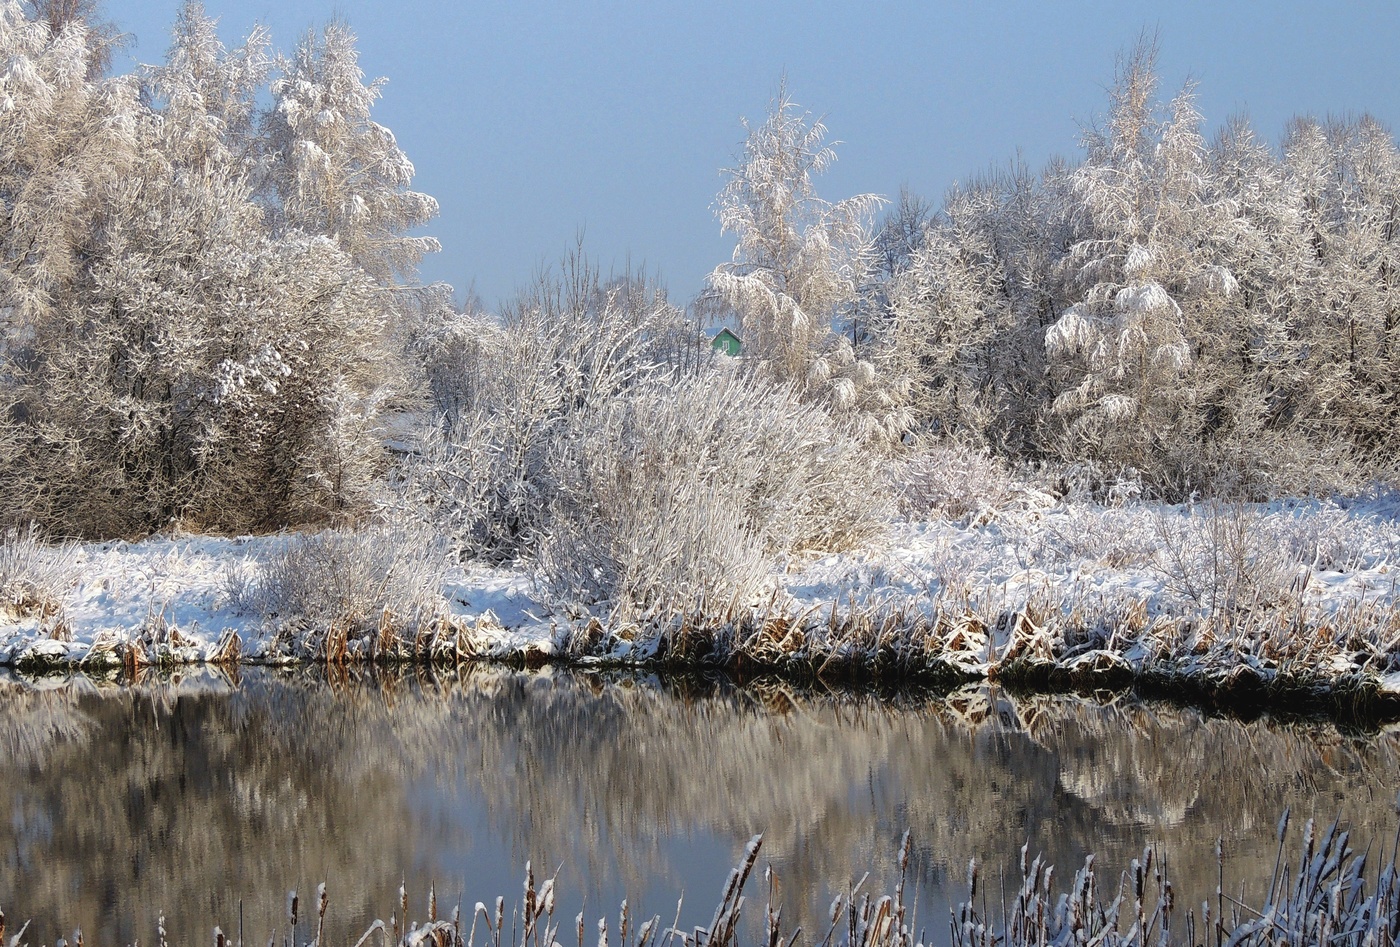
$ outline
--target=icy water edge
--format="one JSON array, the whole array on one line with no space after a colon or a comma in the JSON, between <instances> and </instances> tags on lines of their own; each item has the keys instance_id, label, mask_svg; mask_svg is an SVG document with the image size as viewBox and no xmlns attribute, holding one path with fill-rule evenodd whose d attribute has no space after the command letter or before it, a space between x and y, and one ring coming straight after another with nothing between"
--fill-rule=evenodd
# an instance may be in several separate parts
<instances>
[{"instance_id":1,"label":"icy water edge","mask_svg":"<svg viewBox=\"0 0 1400 947\"><path fill-rule=\"evenodd\" d=\"M938 940L950 905L964 896L968 860L978 858L995 900L1002 877L1012 886L1022 844L1049 857L1067 878L1090 851L1112 878L1150 843L1163 855L1183 906L1216 898L1215 838L1224 837L1226 889L1258 896L1274 866L1278 814L1347 820L1361 844L1394 833L1400 778L1400 732L1344 733L1331 725L1241 721L1122 698L1105 702L1063 696L1015 697L985 685L953 693L888 702L850 693L803 692L784 686L476 667L455 674L330 680L313 672L249 670L234 679L209 669L123 688L80 679L0 680L0 902L9 919L33 919L27 941L48 943L80 926L88 943L152 942L162 913L173 942L202 942L216 924L257 944L286 931L285 894L328 883L327 943L353 943L374 917L389 918L403 883L415 917L424 917L430 886L444 907L517 899L526 861L543 877L557 872L562 916L614 917L624 896L635 914L675 919L689 926L707 922L725 877L751 835L762 832L787 930L824 928L826 905L867 873L875 891L892 885L895 847L906 828L912 832L919 921Z\"/></svg>"}]
</instances>

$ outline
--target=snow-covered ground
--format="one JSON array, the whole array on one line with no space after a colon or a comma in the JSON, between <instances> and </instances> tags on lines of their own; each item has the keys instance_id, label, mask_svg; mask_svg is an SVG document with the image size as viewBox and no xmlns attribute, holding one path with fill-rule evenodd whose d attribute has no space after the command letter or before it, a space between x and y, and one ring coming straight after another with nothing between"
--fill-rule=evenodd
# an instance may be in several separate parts
<instances>
[{"instance_id":1,"label":"snow-covered ground","mask_svg":"<svg viewBox=\"0 0 1400 947\"><path fill-rule=\"evenodd\" d=\"M916 651L973 675L992 674L1015 658L1075 667L1225 674L1242 665L1263 675L1305 672L1324 681L1366 680L1382 690L1400 694L1400 619L1396 615L1400 554L1400 493L1378 491L1360 498L1189 507L1131 503L1117 506L1039 500L1005 512L979 511L958 521L897 522L879 545L852 553L788 562L773 575L767 601L748 603L744 630L731 634L731 648L816 662L866 649ZM0 611L0 664L118 663L133 649L147 661L201 662L227 654L233 635L243 660L281 661L310 656L315 633L257 613L242 594L295 536L228 538L177 535L76 547L71 582L45 614ZM613 621L608 608L553 610L527 571L467 564L450 569L442 590L439 628L452 628L473 655L563 654L587 661L648 659L667 630L684 624L680 615L645 623Z\"/></svg>"}]
</instances>

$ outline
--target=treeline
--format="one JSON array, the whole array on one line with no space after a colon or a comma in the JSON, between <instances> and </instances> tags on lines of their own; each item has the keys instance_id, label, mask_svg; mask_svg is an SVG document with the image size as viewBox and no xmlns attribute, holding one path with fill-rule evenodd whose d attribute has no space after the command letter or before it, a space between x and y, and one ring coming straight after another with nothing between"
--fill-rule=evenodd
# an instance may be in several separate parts
<instances>
[{"instance_id":1,"label":"treeline","mask_svg":"<svg viewBox=\"0 0 1400 947\"><path fill-rule=\"evenodd\" d=\"M1128 472L1168 499L1201 492L1251 497L1336 489L1393 472L1400 406L1400 153L1390 132L1372 118L1292 121L1278 151L1265 144L1242 118L1231 121L1208 141L1189 86L1164 106L1157 100L1152 45L1142 45L1121 61L1105 119L1084 134L1085 158L1078 164L1054 162L1038 174L1018 164L954 188L936 214L917 198L904 194L875 239L877 277L861 296L863 328L884 347L894 376L906 384L915 426L995 451L1010 460L1090 465L1106 477Z\"/></svg>"},{"instance_id":2,"label":"treeline","mask_svg":"<svg viewBox=\"0 0 1400 947\"><path fill-rule=\"evenodd\" d=\"M125 77L105 74L115 33L87 3L0 0L0 388L0 518L73 536L135 535L170 526L235 532L351 522L384 507L428 525L460 555L537 562L552 585L573 602L623 597L642 611L661 601L740 600L760 584L776 555L864 542L898 503L913 516L938 491L949 443L1088 486L1127 481L1165 498L1338 490L1389 473L1395 451L1400 340L1395 290L1400 151L1375 120L1295 121L1277 152L1237 120L1208 142L1189 88L1164 105L1158 98L1151 45L1122 60L1105 120L1086 134L1083 161L993 172L952 190L939 210L907 193L882 217L878 197L823 201L813 181L834 158L824 133L781 89L763 123L753 125L716 207L737 248L687 311L640 273L606 279L578 252L494 315L453 310L450 287L418 285L417 264L437 243L408 233L435 216L435 201L411 190L413 165L371 113L380 85L363 79L350 29L336 22L279 55L261 30L228 50L197 3L182 8L164 64ZM697 311L735 319L746 344L739 361L713 356L697 327ZM385 420L415 417L418 430L388 433Z\"/></svg>"}]
</instances>

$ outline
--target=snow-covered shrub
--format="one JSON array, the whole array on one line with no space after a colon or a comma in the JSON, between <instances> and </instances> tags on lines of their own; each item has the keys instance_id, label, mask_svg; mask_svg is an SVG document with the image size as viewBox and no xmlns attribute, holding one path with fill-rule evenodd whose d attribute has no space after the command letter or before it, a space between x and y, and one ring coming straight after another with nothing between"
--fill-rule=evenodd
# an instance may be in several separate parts
<instances>
[{"instance_id":1,"label":"snow-covered shrub","mask_svg":"<svg viewBox=\"0 0 1400 947\"><path fill-rule=\"evenodd\" d=\"M72 544L51 545L44 542L37 525L31 524L26 528L11 527L0 534L0 616L8 615L18 617L38 613L41 617L56 612L62 596L77 578L75 559L76 547Z\"/></svg>"},{"instance_id":2,"label":"snow-covered shrub","mask_svg":"<svg viewBox=\"0 0 1400 947\"><path fill-rule=\"evenodd\" d=\"M1340 500L1291 502L1267 516L1267 527L1293 562L1317 571L1345 572L1360 568L1372 568L1384 562L1394 561L1400 550L1400 527L1391 508L1393 498L1373 493L1369 496L1355 500Z\"/></svg>"},{"instance_id":3,"label":"snow-covered shrub","mask_svg":"<svg viewBox=\"0 0 1400 947\"><path fill-rule=\"evenodd\" d=\"M1300 570L1276 523L1256 508L1242 503L1212 503L1197 508L1186 507L1176 511L1159 511L1154 517L1154 528L1159 547L1156 566L1170 590L1195 603L1210 614L1229 618L1242 617L1255 607L1270 607L1285 599Z\"/></svg>"},{"instance_id":4,"label":"snow-covered shrub","mask_svg":"<svg viewBox=\"0 0 1400 947\"><path fill-rule=\"evenodd\" d=\"M1143 498L1146 491L1141 472L1134 467L1124 467L1114 470L1108 469L1091 459L1063 464L1047 464L1040 469L1039 477L1048 491L1070 503L1121 507Z\"/></svg>"},{"instance_id":5,"label":"snow-covered shrub","mask_svg":"<svg viewBox=\"0 0 1400 947\"><path fill-rule=\"evenodd\" d=\"M540 555L546 581L556 595L569 600L611 601L622 609L746 602L757 591L777 556L848 549L868 540L886 525L889 505L882 494L876 459L820 405L802 404L789 388L762 385L743 373L717 368L672 383L657 381L624 393L581 421L549 459L557 482L549 530Z\"/></svg>"},{"instance_id":6,"label":"snow-covered shrub","mask_svg":"<svg viewBox=\"0 0 1400 947\"><path fill-rule=\"evenodd\" d=\"M444 543L421 526L405 522L381 523L350 529L298 534L265 563L261 576L243 586L240 607L262 614L266 620L281 627L323 629L335 626L348 633L365 633L387 626L397 629L417 628L440 614L443 606L442 587L447 561Z\"/></svg>"},{"instance_id":7,"label":"snow-covered shrub","mask_svg":"<svg viewBox=\"0 0 1400 947\"><path fill-rule=\"evenodd\" d=\"M585 418L642 381L676 371L675 346L683 333L681 312L667 303L663 291L639 275L603 282L579 252L566 260L559 275L547 275L513 304L503 324L475 314L444 321L433 337L419 341L440 425L426 433L415 457L405 466L404 483L413 500L464 555L502 561L528 554L545 525L553 489L549 452Z\"/></svg>"},{"instance_id":8,"label":"snow-covered shrub","mask_svg":"<svg viewBox=\"0 0 1400 947\"><path fill-rule=\"evenodd\" d=\"M1152 515L1141 507L1103 507L1088 503L1065 504L1038 523L1033 531L1036 558L1047 563L1066 563L1089 562L1120 570L1151 565L1158 550Z\"/></svg>"},{"instance_id":9,"label":"snow-covered shrub","mask_svg":"<svg viewBox=\"0 0 1400 947\"><path fill-rule=\"evenodd\" d=\"M971 518L982 521L994 518L1002 511L1025 508L1049 500L1045 495L1019 482L999 459L984 452L954 443L933 443L914 448L893 458L885 470L902 515L910 519L942 518L955 521Z\"/></svg>"}]
</instances>

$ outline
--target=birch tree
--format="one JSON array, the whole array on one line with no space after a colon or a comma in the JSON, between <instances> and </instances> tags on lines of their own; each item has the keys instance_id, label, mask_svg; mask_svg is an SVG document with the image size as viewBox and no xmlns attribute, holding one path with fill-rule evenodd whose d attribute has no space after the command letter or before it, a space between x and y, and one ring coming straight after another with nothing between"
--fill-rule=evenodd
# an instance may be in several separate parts
<instances>
[{"instance_id":1,"label":"birch tree","mask_svg":"<svg viewBox=\"0 0 1400 947\"><path fill-rule=\"evenodd\" d=\"M371 120L372 105L380 98L385 79L365 83L353 32L342 22L331 22L320 36L308 32L290 58L278 58L279 76L271 83L274 105L265 122L267 199L278 233L293 230L329 236L371 277L386 287L401 278L413 279L423 255L440 249L434 237L410 236L406 232L431 220L439 212L436 200L409 188L415 169L389 129Z\"/></svg>"},{"instance_id":2,"label":"birch tree","mask_svg":"<svg viewBox=\"0 0 1400 947\"><path fill-rule=\"evenodd\" d=\"M908 422L897 394L877 384L874 363L858 356L850 342L836 328L850 311L872 259L870 228L882 198L864 193L832 204L817 195L814 181L836 158L824 124L799 109L782 83L763 124L743 123L748 135L737 165L726 172L729 178L714 206L723 233L733 233L737 241L732 260L715 268L707 279L710 289L741 315L746 357L779 382L790 384L805 398L821 398L856 419L870 436L894 437Z\"/></svg>"}]
</instances>

